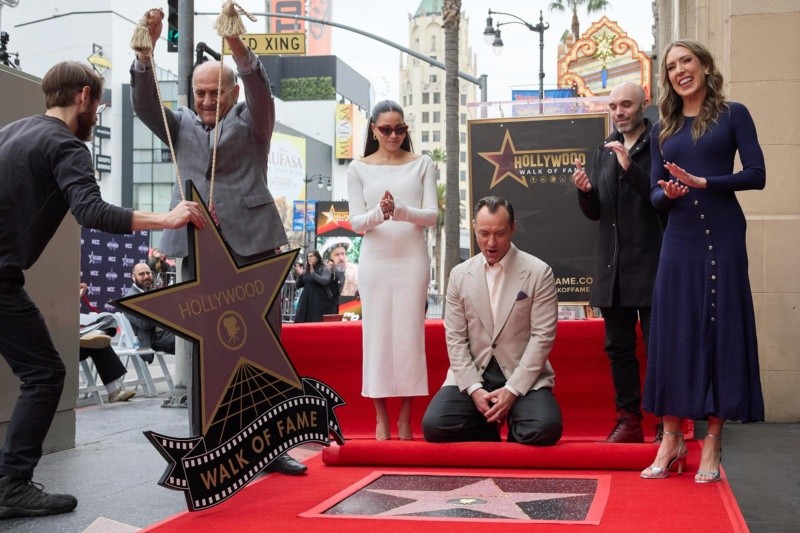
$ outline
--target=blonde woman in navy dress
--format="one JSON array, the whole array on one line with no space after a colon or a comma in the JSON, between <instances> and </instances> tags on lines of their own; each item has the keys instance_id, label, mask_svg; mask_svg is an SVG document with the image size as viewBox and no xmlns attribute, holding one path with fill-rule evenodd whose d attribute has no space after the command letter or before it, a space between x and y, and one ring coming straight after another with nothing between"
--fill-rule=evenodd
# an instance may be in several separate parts
<instances>
[{"instance_id":1,"label":"blonde woman in navy dress","mask_svg":"<svg viewBox=\"0 0 800 533\"><path fill-rule=\"evenodd\" d=\"M686 449L680 427L682 418L708 419L708 429L694 482L701 483L720 481L721 434L725 420L764 421L764 410L759 371L756 332L745 241L746 221L735 192L765 187L765 164L752 118L744 105L726 101L721 91L723 80L709 51L701 44L691 41L675 41L662 53L660 111L661 123L652 129L651 200L656 208L669 212L654 290L644 402L645 409L663 418L664 435L654 463L642 472L642 478L665 478L676 461L680 469L685 459ZM734 161L737 150L743 169L734 173Z\"/></svg>"},{"instance_id":2,"label":"blonde woman in navy dress","mask_svg":"<svg viewBox=\"0 0 800 533\"><path fill-rule=\"evenodd\" d=\"M373 110L368 128L363 160L353 160L348 169L348 184L350 219L353 230L364 233L360 256L358 285L363 311L363 374L362 395L373 399L377 417L376 438L380 440L390 439L391 433L387 410L387 398L398 396L401 400L398 428L399 437L404 440L412 439L410 416L413 396L427 396L428 386L424 336L425 305L430 273L430 260L424 236L424 227L435 225L437 217L436 173L432 160L426 155L416 155L412 151L402 108L393 101L381 101Z\"/></svg>"}]
</instances>

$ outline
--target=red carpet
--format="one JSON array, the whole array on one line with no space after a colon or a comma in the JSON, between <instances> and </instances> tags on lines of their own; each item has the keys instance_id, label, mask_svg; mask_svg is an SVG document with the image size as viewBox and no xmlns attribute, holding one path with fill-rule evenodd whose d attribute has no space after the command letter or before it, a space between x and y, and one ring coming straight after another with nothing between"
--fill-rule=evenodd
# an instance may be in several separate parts
<instances>
[{"instance_id":1,"label":"red carpet","mask_svg":"<svg viewBox=\"0 0 800 533\"><path fill-rule=\"evenodd\" d=\"M351 533L381 528L387 531L482 531L497 525L479 521L448 521L444 518L376 518L350 515L320 516L326 507L358 489L381 472L404 473L431 473L466 476L585 476L609 481L607 497L597 525L534 522L538 531L660 531L730 532L747 530L727 481L699 486L692 481L699 457L699 442L689 441L689 459L685 474L664 480L642 480L638 472L652 462L656 451L654 444L610 445L601 442L613 426L615 414L608 360L603 351L603 326L600 320L560 322L551 361L556 371L556 394L564 418L564 439L554 447L541 448L505 443L475 443L431 444L420 441L374 441L375 418L371 399L361 398L361 326L359 322L285 325L282 338L299 374L323 381L341 395L348 404L336 409L347 442L344 446L327 448L307 461L309 474L301 477L274 475L261 478L221 505L205 511L182 514L150 527L147 531L213 531L233 529L239 533L254 531L339 531ZM426 327L426 346L431 394L441 386L448 365L442 321L430 321ZM420 421L429 398L420 398L414 409L414 428L416 437L421 436ZM533 524L507 520L502 523L503 531L530 531ZM646 419L647 440L652 440L653 417ZM686 426L685 435L692 435L691 425Z\"/></svg>"},{"instance_id":2,"label":"red carpet","mask_svg":"<svg viewBox=\"0 0 800 533\"><path fill-rule=\"evenodd\" d=\"M613 427L615 419L614 394L608 359L603 350L604 332L602 319L575 321L559 321L556 341L550 359L556 373L555 394L562 411L564 426L563 440L604 440ZM362 342L361 321L349 322L294 324L283 326L282 339L299 375L320 379L342 396L348 404L335 410L346 438L374 438L375 432L374 408L371 399L361 397ZM426 352L428 363L429 394L433 395L443 383L449 363L442 320L429 320L426 324ZM413 429L416 436L421 436L421 418L431 397L420 397L413 406ZM647 415L644 422L646 438L652 439L656 418ZM642 377L645 363L643 346L639 341L639 357ZM399 403L389 401L390 414L394 415ZM691 435L691 425L686 425L685 431Z\"/></svg>"},{"instance_id":3,"label":"red carpet","mask_svg":"<svg viewBox=\"0 0 800 533\"><path fill-rule=\"evenodd\" d=\"M193 513L184 513L143 530L150 532L190 531L195 532L234 530L238 533L274 531L287 532L342 532L371 531L381 527L381 531L479 532L484 533L489 527L502 527L504 531L531 531L534 526L538 532L564 531L575 532L628 532L655 531L716 533L747 531L726 480L715 484L699 485L693 482L693 468L680 477L674 473L666 480L641 480L638 471L576 470L519 470L483 468L457 470L465 475L507 475L517 473L523 477L533 474L598 477L610 476L609 491L599 525L531 523L509 520L499 525L495 522L433 519L376 518L345 516L298 516L304 513L316 514L316 507L340 493L347 494L352 486L360 484L375 472L407 472L412 469L368 467L325 467L319 455L308 461L309 474L301 478L275 474L265 477L247 487L234 498L210 510ZM438 468L413 468L414 473L440 473L453 474L454 469ZM699 444L690 442L690 456L699 457Z\"/></svg>"}]
</instances>

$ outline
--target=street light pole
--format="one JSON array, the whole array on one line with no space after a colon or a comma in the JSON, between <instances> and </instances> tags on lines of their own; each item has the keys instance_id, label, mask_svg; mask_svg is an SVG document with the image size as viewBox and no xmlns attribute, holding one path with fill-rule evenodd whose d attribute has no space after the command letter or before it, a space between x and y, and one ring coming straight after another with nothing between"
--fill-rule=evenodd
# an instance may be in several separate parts
<instances>
[{"instance_id":1,"label":"street light pole","mask_svg":"<svg viewBox=\"0 0 800 533\"><path fill-rule=\"evenodd\" d=\"M329 192L332 188L331 177L320 174L314 174L303 179L304 187L303 213L302 230L302 245L304 253L308 253L307 230L307 226L309 194L308 193L309 189L308 185L316 180L318 189L326 187ZM327 182L324 181L326 178Z\"/></svg>"},{"instance_id":2,"label":"street light pole","mask_svg":"<svg viewBox=\"0 0 800 533\"><path fill-rule=\"evenodd\" d=\"M495 11L489 9L488 13L487 24L483 34L487 44L491 44L496 55L500 54L504 45L501 36L500 26L511 24L521 24L531 31L539 33L539 102L540 114L543 114L544 84L545 73L543 67L544 31L549 28L549 23L544 23L541 9L540 14L539 23L535 25L530 24L519 17L513 14ZM492 14L508 16L516 19L515 21L499 22L494 27Z\"/></svg>"}]
</instances>

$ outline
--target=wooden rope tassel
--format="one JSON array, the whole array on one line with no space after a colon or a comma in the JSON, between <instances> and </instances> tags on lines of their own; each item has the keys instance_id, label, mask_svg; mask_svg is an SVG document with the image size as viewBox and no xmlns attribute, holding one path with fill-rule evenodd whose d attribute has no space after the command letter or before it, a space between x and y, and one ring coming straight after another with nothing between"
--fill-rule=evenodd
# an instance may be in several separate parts
<instances>
[{"instance_id":1,"label":"wooden rope tassel","mask_svg":"<svg viewBox=\"0 0 800 533\"><path fill-rule=\"evenodd\" d=\"M131 38L130 46L134 51L148 54L149 56L152 52L152 43L149 30L149 19L151 11L160 11L163 20L163 10L160 8L154 8L149 10L142 16L135 29Z\"/></svg>"},{"instance_id":2,"label":"wooden rope tassel","mask_svg":"<svg viewBox=\"0 0 800 533\"><path fill-rule=\"evenodd\" d=\"M227 0L223 5L222 10L216 21L214 27L220 37L230 37L239 36L246 33L246 29L241 19L240 14L244 14L252 21L258 20L251 15L235 2L231 0Z\"/></svg>"}]
</instances>

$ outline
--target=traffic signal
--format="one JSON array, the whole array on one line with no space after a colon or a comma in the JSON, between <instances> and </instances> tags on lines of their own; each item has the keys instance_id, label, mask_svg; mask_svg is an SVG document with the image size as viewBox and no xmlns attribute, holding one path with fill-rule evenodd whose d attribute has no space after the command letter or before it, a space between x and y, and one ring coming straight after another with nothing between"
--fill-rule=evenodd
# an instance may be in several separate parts
<instances>
[{"instance_id":1,"label":"traffic signal","mask_svg":"<svg viewBox=\"0 0 800 533\"><path fill-rule=\"evenodd\" d=\"M178 27L178 0L168 0L168 32L167 36L168 46L168 52L178 52L178 40L179 36Z\"/></svg>"}]
</instances>

